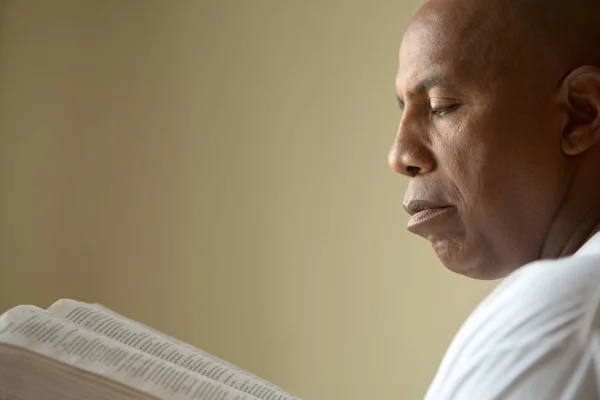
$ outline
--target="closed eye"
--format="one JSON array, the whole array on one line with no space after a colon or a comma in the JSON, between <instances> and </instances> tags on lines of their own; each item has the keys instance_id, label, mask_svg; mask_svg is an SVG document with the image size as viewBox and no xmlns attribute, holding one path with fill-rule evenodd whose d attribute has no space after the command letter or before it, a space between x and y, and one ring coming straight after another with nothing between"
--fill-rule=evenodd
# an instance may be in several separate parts
<instances>
[{"instance_id":1,"label":"closed eye","mask_svg":"<svg viewBox=\"0 0 600 400\"><path fill-rule=\"evenodd\" d=\"M397 97L398 104L401 111L403 111L405 107L405 106L404 102L399 98L401 97Z\"/></svg>"},{"instance_id":2,"label":"closed eye","mask_svg":"<svg viewBox=\"0 0 600 400\"><path fill-rule=\"evenodd\" d=\"M431 114L439 118L443 118L449 114L453 111L460 107L460 104L455 104L449 106L437 108L432 108L431 110Z\"/></svg>"}]
</instances>

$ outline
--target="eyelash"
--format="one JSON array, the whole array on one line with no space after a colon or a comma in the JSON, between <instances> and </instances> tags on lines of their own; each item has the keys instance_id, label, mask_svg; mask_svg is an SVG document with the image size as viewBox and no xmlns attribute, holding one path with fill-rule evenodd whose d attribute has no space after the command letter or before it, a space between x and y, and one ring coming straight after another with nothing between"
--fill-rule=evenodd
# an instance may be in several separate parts
<instances>
[{"instance_id":1,"label":"eyelash","mask_svg":"<svg viewBox=\"0 0 600 400\"><path fill-rule=\"evenodd\" d=\"M458 104L454 104L456 105L451 105L446 107L436 108L432 108L431 111L431 115L439 118L443 118L455 110L461 105Z\"/></svg>"},{"instance_id":2,"label":"eyelash","mask_svg":"<svg viewBox=\"0 0 600 400\"><path fill-rule=\"evenodd\" d=\"M449 114L453 111L460 107L460 104L455 104L445 107L437 108L433 108L429 111L431 115L439 118L443 118ZM399 100L399 104L400 112L403 113L404 111L404 103Z\"/></svg>"}]
</instances>

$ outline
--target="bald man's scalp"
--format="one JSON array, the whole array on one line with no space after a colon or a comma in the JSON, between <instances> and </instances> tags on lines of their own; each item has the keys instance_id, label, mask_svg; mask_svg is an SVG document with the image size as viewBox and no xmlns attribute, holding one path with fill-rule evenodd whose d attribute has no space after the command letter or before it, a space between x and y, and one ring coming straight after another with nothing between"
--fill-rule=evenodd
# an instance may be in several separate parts
<instances>
[{"instance_id":1,"label":"bald man's scalp","mask_svg":"<svg viewBox=\"0 0 600 400\"><path fill-rule=\"evenodd\" d=\"M521 25L520 29L522 38L529 46L533 57L539 57L539 62L545 64L545 68L556 71L555 74L565 75L571 70L584 65L600 66L600 0L511 0L507 1L494 1L494 3L512 3Z\"/></svg>"},{"instance_id":2,"label":"bald man's scalp","mask_svg":"<svg viewBox=\"0 0 600 400\"><path fill-rule=\"evenodd\" d=\"M488 83L493 82L500 75L506 78L514 77L515 74L534 77L556 84L573 69L585 65L600 66L600 0L430 0L422 9L416 19L426 23L438 18L443 19L445 23L433 25L445 27L444 31L437 32L441 40L447 40L449 35L456 46L455 58L474 66L480 76L478 78Z\"/></svg>"}]
</instances>

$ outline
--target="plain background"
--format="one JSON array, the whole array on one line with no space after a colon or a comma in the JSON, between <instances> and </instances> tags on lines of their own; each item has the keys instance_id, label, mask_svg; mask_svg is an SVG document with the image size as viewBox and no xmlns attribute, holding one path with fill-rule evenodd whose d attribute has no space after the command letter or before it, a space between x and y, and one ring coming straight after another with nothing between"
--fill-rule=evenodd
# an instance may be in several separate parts
<instances>
[{"instance_id":1,"label":"plain background","mask_svg":"<svg viewBox=\"0 0 600 400\"><path fill-rule=\"evenodd\" d=\"M407 218L401 206L406 180L387 168L387 155L399 117L393 88L400 37L420 1L248 1L13 0L0 2L0 308L26 303L46 307L63 296L98 302L191 343L262 376L306 400L421 399L453 334L494 283L472 281L445 271L426 242L405 232Z\"/></svg>"}]
</instances>

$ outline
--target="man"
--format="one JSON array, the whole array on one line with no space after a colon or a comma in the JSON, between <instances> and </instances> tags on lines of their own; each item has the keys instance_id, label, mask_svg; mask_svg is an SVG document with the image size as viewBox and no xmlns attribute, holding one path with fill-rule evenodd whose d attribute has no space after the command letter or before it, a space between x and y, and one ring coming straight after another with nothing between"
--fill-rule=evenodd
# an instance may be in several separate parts
<instances>
[{"instance_id":1,"label":"man","mask_svg":"<svg viewBox=\"0 0 600 400\"><path fill-rule=\"evenodd\" d=\"M600 0L432 0L419 11L402 40L396 84L402 114L398 132L388 158L392 169L410 179L403 206L411 215L408 230L429 240L439 258L450 270L478 279L507 278L469 317L450 347L427 394L427 399L459 399L476 400L499 399L600 399L600 191Z\"/></svg>"}]
</instances>

